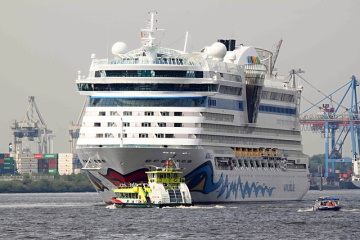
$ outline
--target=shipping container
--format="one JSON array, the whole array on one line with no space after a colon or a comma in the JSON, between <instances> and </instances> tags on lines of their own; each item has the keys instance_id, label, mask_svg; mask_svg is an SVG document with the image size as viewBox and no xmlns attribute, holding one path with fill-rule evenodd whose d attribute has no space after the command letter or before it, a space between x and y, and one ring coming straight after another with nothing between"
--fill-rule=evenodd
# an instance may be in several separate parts
<instances>
[{"instance_id":1,"label":"shipping container","mask_svg":"<svg viewBox=\"0 0 360 240\"><path fill-rule=\"evenodd\" d=\"M74 160L72 159L58 159L58 163L66 163L71 162Z\"/></svg>"},{"instance_id":2,"label":"shipping container","mask_svg":"<svg viewBox=\"0 0 360 240\"><path fill-rule=\"evenodd\" d=\"M80 159L74 159L74 164L81 164L81 163Z\"/></svg>"},{"instance_id":3,"label":"shipping container","mask_svg":"<svg viewBox=\"0 0 360 240\"><path fill-rule=\"evenodd\" d=\"M42 157L43 158L47 159L52 158L58 159L56 158L58 158L58 154L43 154Z\"/></svg>"},{"instance_id":4,"label":"shipping container","mask_svg":"<svg viewBox=\"0 0 360 240\"><path fill-rule=\"evenodd\" d=\"M5 162L6 160L10 160L14 161L14 158L12 157L4 157Z\"/></svg>"},{"instance_id":5,"label":"shipping container","mask_svg":"<svg viewBox=\"0 0 360 240\"><path fill-rule=\"evenodd\" d=\"M57 169L51 169L49 168L48 172L51 173L57 173L58 172Z\"/></svg>"},{"instance_id":6,"label":"shipping container","mask_svg":"<svg viewBox=\"0 0 360 240\"><path fill-rule=\"evenodd\" d=\"M19 173L22 174L29 173L30 174L34 173L38 173L38 169L19 169Z\"/></svg>"},{"instance_id":7,"label":"shipping container","mask_svg":"<svg viewBox=\"0 0 360 240\"><path fill-rule=\"evenodd\" d=\"M48 164L49 167L47 168L52 169L57 169L58 167L58 165L56 164Z\"/></svg>"},{"instance_id":8,"label":"shipping container","mask_svg":"<svg viewBox=\"0 0 360 240\"><path fill-rule=\"evenodd\" d=\"M49 164L57 164L58 162L58 160L54 158L49 158L48 161Z\"/></svg>"},{"instance_id":9,"label":"shipping container","mask_svg":"<svg viewBox=\"0 0 360 240\"><path fill-rule=\"evenodd\" d=\"M73 158L73 154L71 153L58 153L58 157L59 159L62 158Z\"/></svg>"},{"instance_id":10,"label":"shipping container","mask_svg":"<svg viewBox=\"0 0 360 240\"><path fill-rule=\"evenodd\" d=\"M59 174L62 175L69 175L73 173L73 170L62 170L60 171L59 169Z\"/></svg>"},{"instance_id":11,"label":"shipping container","mask_svg":"<svg viewBox=\"0 0 360 240\"><path fill-rule=\"evenodd\" d=\"M40 173L49 173L49 169L47 169L39 168L38 171Z\"/></svg>"},{"instance_id":12,"label":"shipping container","mask_svg":"<svg viewBox=\"0 0 360 240\"><path fill-rule=\"evenodd\" d=\"M4 159L0 159L0 164L4 164Z\"/></svg>"},{"instance_id":13,"label":"shipping container","mask_svg":"<svg viewBox=\"0 0 360 240\"><path fill-rule=\"evenodd\" d=\"M6 169L4 170L9 169L14 169L14 166L12 165L4 165L3 169Z\"/></svg>"},{"instance_id":14,"label":"shipping container","mask_svg":"<svg viewBox=\"0 0 360 240\"><path fill-rule=\"evenodd\" d=\"M38 168L38 165L36 164L20 164L16 166L19 168Z\"/></svg>"},{"instance_id":15,"label":"shipping container","mask_svg":"<svg viewBox=\"0 0 360 240\"><path fill-rule=\"evenodd\" d=\"M49 166L48 164L38 164L38 168L41 169L46 169L47 168L48 170Z\"/></svg>"},{"instance_id":16,"label":"shipping container","mask_svg":"<svg viewBox=\"0 0 360 240\"><path fill-rule=\"evenodd\" d=\"M35 158L29 159L31 158L27 159L19 159L19 161L17 162L22 163L30 163L37 164L38 163L38 159L33 159Z\"/></svg>"},{"instance_id":17,"label":"shipping container","mask_svg":"<svg viewBox=\"0 0 360 240\"><path fill-rule=\"evenodd\" d=\"M30 158L34 158L34 154L19 154L18 157L20 159Z\"/></svg>"},{"instance_id":18,"label":"shipping container","mask_svg":"<svg viewBox=\"0 0 360 240\"><path fill-rule=\"evenodd\" d=\"M0 174L14 174L14 169L0 169Z\"/></svg>"},{"instance_id":19,"label":"shipping container","mask_svg":"<svg viewBox=\"0 0 360 240\"><path fill-rule=\"evenodd\" d=\"M44 163L42 164L48 164L49 162L49 160L47 159L40 158L42 159L38 159L38 163L40 164Z\"/></svg>"},{"instance_id":20,"label":"shipping container","mask_svg":"<svg viewBox=\"0 0 360 240\"><path fill-rule=\"evenodd\" d=\"M38 159L42 159L42 157L43 159L42 154L34 154L34 158Z\"/></svg>"},{"instance_id":21,"label":"shipping container","mask_svg":"<svg viewBox=\"0 0 360 240\"><path fill-rule=\"evenodd\" d=\"M0 153L0 159L4 159L5 156L4 153Z\"/></svg>"}]
</instances>

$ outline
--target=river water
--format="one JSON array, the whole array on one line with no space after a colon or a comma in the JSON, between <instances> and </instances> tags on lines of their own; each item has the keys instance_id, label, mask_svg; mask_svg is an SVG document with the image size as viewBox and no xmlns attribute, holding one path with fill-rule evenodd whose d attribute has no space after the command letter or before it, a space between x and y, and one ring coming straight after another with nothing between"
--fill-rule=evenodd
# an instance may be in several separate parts
<instances>
[{"instance_id":1,"label":"river water","mask_svg":"<svg viewBox=\"0 0 360 240\"><path fill-rule=\"evenodd\" d=\"M97 193L52 193L30 194L0 194L0 239L152 239L283 239L360 239L360 190L328 190L326 191L309 191L302 201L267 203L256 203L197 205L193 207L183 208L141 209L116 209L111 206L105 206ZM312 207L314 200L320 196L331 196L340 198L343 206L342 210L338 212L323 211L313 212Z\"/></svg>"}]
</instances>

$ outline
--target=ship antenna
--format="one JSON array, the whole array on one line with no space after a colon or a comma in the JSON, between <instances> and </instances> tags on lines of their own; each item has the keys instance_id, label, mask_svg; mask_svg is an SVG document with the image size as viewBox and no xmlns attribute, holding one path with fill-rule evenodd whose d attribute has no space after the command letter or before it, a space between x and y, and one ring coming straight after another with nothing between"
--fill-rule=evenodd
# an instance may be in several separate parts
<instances>
[{"instance_id":1,"label":"ship antenna","mask_svg":"<svg viewBox=\"0 0 360 240\"><path fill-rule=\"evenodd\" d=\"M187 48L188 40L188 32L186 32L185 41L184 46L184 50L182 51L186 52Z\"/></svg>"}]
</instances>

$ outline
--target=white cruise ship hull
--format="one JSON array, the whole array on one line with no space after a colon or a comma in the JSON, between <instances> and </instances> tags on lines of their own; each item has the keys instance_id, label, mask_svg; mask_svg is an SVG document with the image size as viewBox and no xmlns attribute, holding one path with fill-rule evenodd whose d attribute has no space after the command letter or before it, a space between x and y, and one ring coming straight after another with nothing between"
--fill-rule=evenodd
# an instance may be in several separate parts
<instances>
[{"instance_id":1,"label":"white cruise ship hull","mask_svg":"<svg viewBox=\"0 0 360 240\"><path fill-rule=\"evenodd\" d=\"M180 163L180 167L183 168L183 175L190 190L192 198L194 203L213 203L236 202L267 201L296 200L301 200L309 188L309 183L306 170L302 169L292 169L282 170L278 168L237 168L221 170L214 166L213 154L211 150L201 149L135 148L97 148L86 148L76 149L81 159L91 159L89 163L84 167L92 183L97 191L106 203L110 203L111 197L115 197L113 190L119 185L124 182L147 182L145 171L149 170L149 165L162 166L161 160L170 154L176 154L176 158Z\"/></svg>"}]
</instances>

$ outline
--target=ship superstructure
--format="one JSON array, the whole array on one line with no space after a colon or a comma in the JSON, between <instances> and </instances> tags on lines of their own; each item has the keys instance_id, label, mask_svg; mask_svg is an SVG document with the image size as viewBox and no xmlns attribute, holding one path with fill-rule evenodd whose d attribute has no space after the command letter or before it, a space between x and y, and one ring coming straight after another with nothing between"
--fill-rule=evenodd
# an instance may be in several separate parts
<instances>
[{"instance_id":1,"label":"ship superstructure","mask_svg":"<svg viewBox=\"0 0 360 240\"><path fill-rule=\"evenodd\" d=\"M302 88L296 87L294 83L286 83L269 73L273 63L272 52L246 45L236 45L235 40L220 40L198 52L190 53L159 46L156 36L155 18L156 12L150 12L151 17L147 28L140 31L142 47L128 52L126 43L118 42L112 47L113 59L98 59L93 55L88 78L79 77L76 81L80 95L87 96L87 104L85 109L76 150L92 183L107 203L114 195L113 190L123 183L134 182L146 182L147 165L162 166L169 156L175 155L191 192L193 202L222 202L247 201L300 200L309 188L308 175L308 157L303 154L298 114Z\"/></svg>"}]
</instances>

